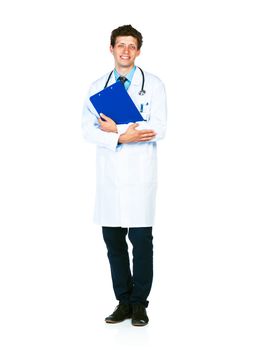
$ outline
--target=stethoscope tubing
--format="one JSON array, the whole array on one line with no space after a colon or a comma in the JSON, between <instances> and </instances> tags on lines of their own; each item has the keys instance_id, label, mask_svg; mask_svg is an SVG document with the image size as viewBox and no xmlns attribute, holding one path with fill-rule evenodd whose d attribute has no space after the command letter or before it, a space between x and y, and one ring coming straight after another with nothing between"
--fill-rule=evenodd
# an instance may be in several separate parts
<instances>
[{"instance_id":1,"label":"stethoscope tubing","mask_svg":"<svg viewBox=\"0 0 259 350\"><path fill-rule=\"evenodd\" d=\"M139 95L141 95L141 96L145 94L147 92L144 90L145 80L145 76L143 71L139 66L138 68L140 69L142 76L142 84L140 92L139 90ZM115 71L111 71L109 75L105 84L104 89L107 87L113 72Z\"/></svg>"}]
</instances>

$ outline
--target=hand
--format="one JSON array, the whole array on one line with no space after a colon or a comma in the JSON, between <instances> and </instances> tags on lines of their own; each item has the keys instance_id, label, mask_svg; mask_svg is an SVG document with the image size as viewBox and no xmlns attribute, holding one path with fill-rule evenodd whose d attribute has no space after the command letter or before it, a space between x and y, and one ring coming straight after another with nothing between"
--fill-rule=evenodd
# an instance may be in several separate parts
<instances>
[{"instance_id":1,"label":"hand","mask_svg":"<svg viewBox=\"0 0 259 350\"><path fill-rule=\"evenodd\" d=\"M136 128L140 125L136 123L134 123L129 126L125 133L120 135L119 139L119 143L123 143L140 142L144 142L152 140L156 135L156 134L154 131L149 129L145 130L136 130Z\"/></svg>"},{"instance_id":2,"label":"hand","mask_svg":"<svg viewBox=\"0 0 259 350\"><path fill-rule=\"evenodd\" d=\"M100 129L103 131L108 132L113 132L117 133L117 126L115 122L112 119L101 113L100 114L101 118L98 118L98 121L100 125Z\"/></svg>"}]
</instances>

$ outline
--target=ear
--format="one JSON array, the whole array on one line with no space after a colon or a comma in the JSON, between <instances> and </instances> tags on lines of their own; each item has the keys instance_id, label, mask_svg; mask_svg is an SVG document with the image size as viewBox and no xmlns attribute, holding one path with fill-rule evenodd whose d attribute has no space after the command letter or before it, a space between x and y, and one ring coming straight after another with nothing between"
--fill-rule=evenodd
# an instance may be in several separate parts
<instances>
[{"instance_id":1,"label":"ear","mask_svg":"<svg viewBox=\"0 0 259 350\"><path fill-rule=\"evenodd\" d=\"M136 56L137 58L140 54L141 52L140 48L138 51L137 49Z\"/></svg>"},{"instance_id":2,"label":"ear","mask_svg":"<svg viewBox=\"0 0 259 350\"><path fill-rule=\"evenodd\" d=\"M112 45L110 45L110 51L113 55L114 47L113 49Z\"/></svg>"}]
</instances>

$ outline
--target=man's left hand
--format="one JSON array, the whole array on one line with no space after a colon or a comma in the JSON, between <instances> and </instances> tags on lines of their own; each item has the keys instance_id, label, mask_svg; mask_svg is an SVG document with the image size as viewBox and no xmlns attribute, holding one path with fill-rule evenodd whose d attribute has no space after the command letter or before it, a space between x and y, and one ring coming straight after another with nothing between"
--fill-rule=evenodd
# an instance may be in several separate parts
<instances>
[{"instance_id":1,"label":"man's left hand","mask_svg":"<svg viewBox=\"0 0 259 350\"><path fill-rule=\"evenodd\" d=\"M113 132L117 133L117 126L115 122L113 120L102 113L99 115L102 117L98 118L99 125L100 123L100 128L102 131L109 132Z\"/></svg>"}]
</instances>

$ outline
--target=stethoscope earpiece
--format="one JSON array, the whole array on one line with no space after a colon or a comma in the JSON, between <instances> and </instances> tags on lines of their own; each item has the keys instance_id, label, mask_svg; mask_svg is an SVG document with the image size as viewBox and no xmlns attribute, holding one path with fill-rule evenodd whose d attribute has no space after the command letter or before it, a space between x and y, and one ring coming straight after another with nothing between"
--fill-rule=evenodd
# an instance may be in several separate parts
<instances>
[{"instance_id":1,"label":"stethoscope earpiece","mask_svg":"<svg viewBox=\"0 0 259 350\"><path fill-rule=\"evenodd\" d=\"M139 90L139 95L142 96L147 92L145 90L141 90L140 92Z\"/></svg>"}]
</instances>

